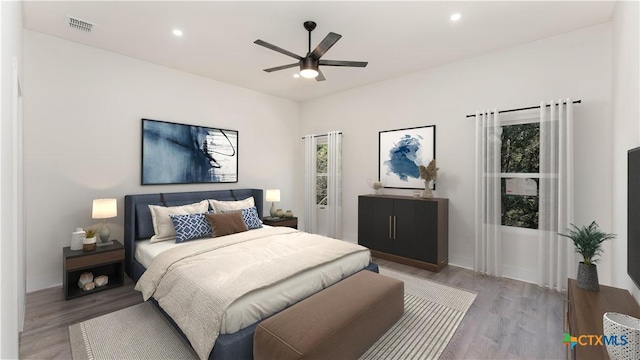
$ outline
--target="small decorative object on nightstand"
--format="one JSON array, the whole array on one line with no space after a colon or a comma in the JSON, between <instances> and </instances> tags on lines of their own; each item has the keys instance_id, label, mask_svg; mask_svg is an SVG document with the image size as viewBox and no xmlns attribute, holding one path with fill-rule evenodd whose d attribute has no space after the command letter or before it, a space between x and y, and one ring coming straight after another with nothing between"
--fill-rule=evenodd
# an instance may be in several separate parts
<instances>
[{"instance_id":1,"label":"small decorative object on nightstand","mask_svg":"<svg viewBox=\"0 0 640 360\"><path fill-rule=\"evenodd\" d=\"M281 218L264 218L263 221L264 225L275 226L288 227L292 228L297 229L298 223L298 219L297 217L293 217L287 218L288 217L285 217Z\"/></svg>"},{"instance_id":2,"label":"small decorative object on nightstand","mask_svg":"<svg viewBox=\"0 0 640 360\"><path fill-rule=\"evenodd\" d=\"M71 299L115 287L122 286L124 282L124 246L114 239L109 245L98 247L93 252L84 252L81 250L72 250L68 247L63 248L63 288L65 299ZM101 285L97 286L98 281Z\"/></svg>"},{"instance_id":3,"label":"small decorative object on nightstand","mask_svg":"<svg viewBox=\"0 0 640 360\"><path fill-rule=\"evenodd\" d=\"M70 249L73 250L82 250L83 248L83 239L85 238L86 234L86 233L82 228L78 227L72 234Z\"/></svg>"},{"instance_id":4,"label":"small decorative object on nightstand","mask_svg":"<svg viewBox=\"0 0 640 360\"><path fill-rule=\"evenodd\" d=\"M96 248L96 241L95 230L91 229L86 229L85 231L85 235L82 242L83 244L83 251L87 252L90 251L94 251Z\"/></svg>"}]
</instances>

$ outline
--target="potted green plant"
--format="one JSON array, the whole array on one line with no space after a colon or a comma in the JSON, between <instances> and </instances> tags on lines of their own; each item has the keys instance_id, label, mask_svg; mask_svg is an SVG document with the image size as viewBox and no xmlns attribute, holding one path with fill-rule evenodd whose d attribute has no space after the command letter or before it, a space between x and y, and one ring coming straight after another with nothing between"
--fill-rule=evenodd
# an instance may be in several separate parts
<instances>
[{"instance_id":1,"label":"potted green plant","mask_svg":"<svg viewBox=\"0 0 640 360\"><path fill-rule=\"evenodd\" d=\"M583 259L579 264L577 278L577 286L583 289L593 291L599 291L599 287L596 263L599 259L595 258L602 253L602 245L604 241L615 238L616 234L605 233L599 230L598 224L594 221L588 226L577 227L574 223L570 225L574 228L569 229L568 235L559 233L559 235L569 238L573 241L576 252L582 255Z\"/></svg>"},{"instance_id":2,"label":"potted green plant","mask_svg":"<svg viewBox=\"0 0 640 360\"><path fill-rule=\"evenodd\" d=\"M97 230L88 228L86 229L85 230L85 237L83 240L83 251L92 251L96 249L96 231Z\"/></svg>"}]
</instances>

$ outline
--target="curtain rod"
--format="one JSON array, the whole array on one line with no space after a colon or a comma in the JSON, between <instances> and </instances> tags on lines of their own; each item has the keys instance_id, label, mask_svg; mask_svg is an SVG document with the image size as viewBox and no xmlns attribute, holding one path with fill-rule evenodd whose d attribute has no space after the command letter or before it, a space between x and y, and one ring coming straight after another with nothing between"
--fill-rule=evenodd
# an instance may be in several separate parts
<instances>
[{"instance_id":1,"label":"curtain rod","mask_svg":"<svg viewBox=\"0 0 640 360\"><path fill-rule=\"evenodd\" d=\"M314 138L319 137L324 137L329 135L327 134L321 134L319 135L313 135ZM338 132L338 134L342 135L342 132ZM304 137L300 138L302 139L306 138Z\"/></svg>"},{"instance_id":2,"label":"curtain rod","mask_svg":"<svg viewBox=\"0 0 640 360\"><path fill-rule=\"evenodd\" d=\"M531 107L519 108L515 109L503 110L497 112L499 113L504 113L520 111L526 110L539 109L540 106L533 106ZM581 100L577 100L572 102L574 103L572 104L580 104L581 102ZM477 116L474 114L470 115L466 115L467 118ZM547 103L546 107L550 107L549 103L548 105ZM489 112L492 113L494 112Z\"/></svg>"}]
</instances>

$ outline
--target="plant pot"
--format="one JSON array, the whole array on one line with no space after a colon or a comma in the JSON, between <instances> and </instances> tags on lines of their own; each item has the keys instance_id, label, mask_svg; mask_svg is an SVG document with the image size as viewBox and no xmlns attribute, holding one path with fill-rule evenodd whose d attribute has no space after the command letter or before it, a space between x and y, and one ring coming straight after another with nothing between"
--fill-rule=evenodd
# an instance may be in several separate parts
<instances>
[{"instance_id":1,"label":"plant pot","mask_svg":"<svg viewBox=\"0 0 640 360\"><path fill-rule=\"evenodd\" d=\"M90 251L94 251L96 248L96 237L94 236L95 237L87 238L85 237L83 240L83 251L85 252Z\"/></svg>"},{"instance_id":2,"label":"plant pot","mask_svg":"<svg viewBox=\"0 0 640 360\"><path fill-rule=\"evenodd\" d=\"M599 285L597 272L597 268L595 264L591 264L587 265L582 262L579 263L577 278L577 286L582 289L590 291L599 291Z\"/></svg>"}]
</instances>

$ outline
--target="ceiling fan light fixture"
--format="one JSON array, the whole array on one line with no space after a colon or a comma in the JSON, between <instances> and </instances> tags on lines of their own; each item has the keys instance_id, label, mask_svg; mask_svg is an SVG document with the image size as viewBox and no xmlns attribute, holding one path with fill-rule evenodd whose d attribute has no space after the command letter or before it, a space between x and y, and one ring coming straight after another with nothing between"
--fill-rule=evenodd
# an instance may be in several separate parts
<instances>
[{"instance_id":1,"label":"ceiling fan light fixture","mask_svg":"<svg viewBox=\"0 0 640 360\"><path fill-rule=\"evenodd\" d=\"M300 71L300 75L305 78L316 78L318 75L319 74L317 70L313 69L303 69Z\"/></svg>"},{"instance_id":2,"label":"ceiling fan light fixture","mask_svg":"<svg viewBox=\"0 0 640 360\"><path fill-rule=\"evenodd\" d=\"M300 75L305 78L316 78L319 74L318 69L319 61L308 56L301 61L300 66Z\"/></svg>"}]
</instances>

